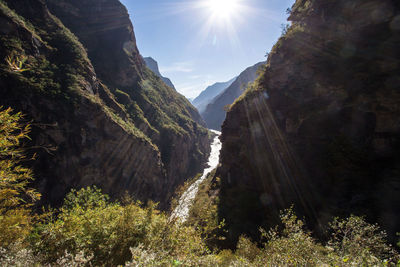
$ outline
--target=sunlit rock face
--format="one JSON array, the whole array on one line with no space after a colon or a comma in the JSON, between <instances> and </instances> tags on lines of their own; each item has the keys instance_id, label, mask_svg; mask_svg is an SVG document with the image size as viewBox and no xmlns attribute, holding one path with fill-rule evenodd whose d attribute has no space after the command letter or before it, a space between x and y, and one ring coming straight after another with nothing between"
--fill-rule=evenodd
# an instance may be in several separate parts
<instances>
[{"instance_id":1,"label":"sunlit rock face","mask_svg":"<svg viewBox=\"0 0 400 267\"><path fill-rule=\"evenodd\" d=\"M146 68L137 49L132 25L125 7L118 1L109 0L97 1L82 0L48 1L37 0L27 1L11 1L3 1L14 11L0 10L0 19L5 25L0 31L0 58L5 58L13 53L28 57L25 64L28 71L14 74L7 65L0 65L0 106L11 107L26 114L26 120L33 122L29 152L37 155L37 159L30 162L33 166L38 187L46 203L59 204L70 189L96 185L112 196L119 197L127 193L137 199L160 201L160 208L167 208L169 199L178 185L201 170L209 154L210 143L205 125L197 111L186 99L164 83Z\"/></svg>"},{"instance_id":2,"label":"sunlit rock face","mask_svg":"<svg viewBox=\"0 0 400 267\"><path fill-rule=\"evenodd\" d=\"M226 219L230 241L235 241L243 233L258 238L258 226L273 226L278 220L279 210L295 205L298 215L304 216L310 227L321 237L323 232L318 225L324 225L335 216L346 216L352 213L366 216L369 221L378 223L388 232L390 241L396 241L395 233L400 231L400 158L398 152L400 148L400 60L398 18L400 11L400 3L396 1L303 1L295 2L290 18L294 26L276 44L269 56L267 66L254 90L233 106L222 127L221 167L216 171L222 180L220 217Z\"/></svg>"}]
</instances>

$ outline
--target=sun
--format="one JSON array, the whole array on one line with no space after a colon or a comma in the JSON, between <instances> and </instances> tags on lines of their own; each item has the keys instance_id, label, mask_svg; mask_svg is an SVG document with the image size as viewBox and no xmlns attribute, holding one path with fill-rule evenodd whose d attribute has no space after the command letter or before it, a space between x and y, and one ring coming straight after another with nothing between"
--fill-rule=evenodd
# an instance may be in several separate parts
<instances>
[{"instance_id":1,"label":"sun","mask_svg":"<svg viewBox=\"0 0 400 267\"><path fill-rule=\"evenodd\" d=\"M227 41L231 43L232 47L240 47L240 41L238 32L246 23L245 18L253 12L247 0L193 0L193 8L197 9L199 12L201 20L201 26L198 31L199 39L201 46L210 45L217 47L222 43Z\"/></svg>"},{"instance_id":2,"label":"sun","mask_svg":"<svg viewBox=\"0 0 400 267\"><path fill-rule=\"evenodd\" d=\"M235 14L238 9L238 0L206 0L206 5L212 13L216 18L224 19L228 19L233 15Z\"/></svg>"}]
</instances>

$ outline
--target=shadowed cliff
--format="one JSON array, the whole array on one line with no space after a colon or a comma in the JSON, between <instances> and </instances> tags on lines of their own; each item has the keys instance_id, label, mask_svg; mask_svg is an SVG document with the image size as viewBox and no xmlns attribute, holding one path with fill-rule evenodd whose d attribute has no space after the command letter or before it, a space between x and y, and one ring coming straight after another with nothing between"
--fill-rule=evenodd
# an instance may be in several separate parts
<instances>
[{"instance_id":1,"label":"shadowed cliff","mask_svg":"<svg viewBox=\"0 0 400 267\"><path fill-rule=\"evenodd\" d=\"M253 86L232 106L222 127L222 140L221 165L216 173L222 180L219 212L220 217L226 219L229 241L235 241L239 235L244 233L258 238L257 226L273 226L278 220L279 210L294 204L297 212L306 218L306 222L322 237L324 228L320 228L334 216L365 215L370 222L377 222L387 231L392 242L396 240L395 233L400 231L400 158L398 153L400 146L400 130L399 87L400 55L398 47L400 40L400 5L398 1L385 0L349 1L322 1L298 0L293 7L289 19L292 25L276 44L269 56L266 68Z\"/></svg>"}]
</instances>

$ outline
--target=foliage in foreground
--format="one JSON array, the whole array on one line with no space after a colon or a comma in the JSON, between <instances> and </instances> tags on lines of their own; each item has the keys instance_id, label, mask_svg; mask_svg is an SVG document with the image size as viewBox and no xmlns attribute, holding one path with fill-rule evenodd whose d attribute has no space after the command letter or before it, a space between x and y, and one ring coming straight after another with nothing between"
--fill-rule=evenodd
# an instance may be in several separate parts
<instances>
[{"instance_id":1,"label":"foliage in foreground","mask_svg":"<svg viewBox=\"0 0 400 267\"><path fill-rule=\"evenodd\" d=\"M20 147L23 140L26 139L30 129L30 125L23 125L19 122L23 116L19 113L13 114L12 109L8 109L0 111L0 242L1 246L6 247L13 243L22 241L31 230L33 216L31 214L30 208L33 201L37 200L40 196L35 190L28 188L28 184L33 178L31 170L20 165L25 158L23 151Z\"/></svg>"},{"instance_id":2,"label":"foliage in foreground","mask_svg":"<svg viewBox=\"0 0 400 267\"><path fill-rule=\"evenodd\" d=\"M0 266L7 266L75 266L115 266L119 265L132 266L323 266L395 266L399 256L393 248L385 243L385 234L375 225L368 224L362 217L351 216L344 220L335 219L331 225L332 237L325 245L318 242L305 230L303 221L299 220L290 208L281 214L282 226L267 231L260 229L265 242L259 246L245 237L241 237L235 251L227 250L208 250L201 232L193 227L170 221L167 215L156 210L154 203L144 207L139 203L130 201L123 204L110 201L108 197L95 188L85 188L78 191L73 190L67 197L58 215L38 224L30 237L30 244L23 248L19 245L15 251L12 247L0 250Z\"/></svg>"},{"instance_id":3,"label":"foliage in foreground","mask_svg":"<svg viewBox=\"0 0 400 267\"><path fill-rule=\"evenodd\" d=\"M385 233L379 230L378 226L369 224L361 217L351 216L344 220L335 219L330 226L332 233L331 239L325 244L318 243L304 227L303 221L299 220L291 209L282 212L281 217L282 225L267 231L260 229L264 244L256 244L245 237L241 237L235 251L221 250L213 243L212 251L208 247L211 240L216 238L213 234L218 227L213 201L207 200L209 187L203 185L198 202L206 209L194 204L191 213L192 217L184 223L171 219L168 215L157 210L155 204L151 203L145 206L138 202L128 199L121 202L113 202L96 187L73 190L68 194L61 208L40 217L32 214L31 203L40 196L27 186L32 179L32 171L19 165L25 154L20 147L21 140L27 137L30 127L20 124L21 114L12 114L11 108L0 112L0 266L115 266L119 265L132 266L322 266L394 266L399 257L396 251L385 242Z\"/></svg>"}]
</instances>

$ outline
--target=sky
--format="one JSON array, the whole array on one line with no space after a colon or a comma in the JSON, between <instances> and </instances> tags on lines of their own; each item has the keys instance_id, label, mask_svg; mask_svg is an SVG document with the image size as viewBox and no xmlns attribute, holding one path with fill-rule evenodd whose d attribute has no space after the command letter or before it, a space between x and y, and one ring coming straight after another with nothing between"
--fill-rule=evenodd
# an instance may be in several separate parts
<instances>
[{"instance_id":1,"label":"sky","mask_svg":"<svg viewBox=\"0 0 400 267\"><path fill-rule=\"evenodd\" d=\"M246 68L266 59L266 55L282 33L281 25L287 22L286 9L292 6L295 0L120 0L127 8L133 23L137 43L140 53L145 57L151 56L159 63L160 71L163 76L170 78L179 92L189 98L194 98L208 86L216 82L225 82L240 74Z\"/></svg>"}]
</instances>

